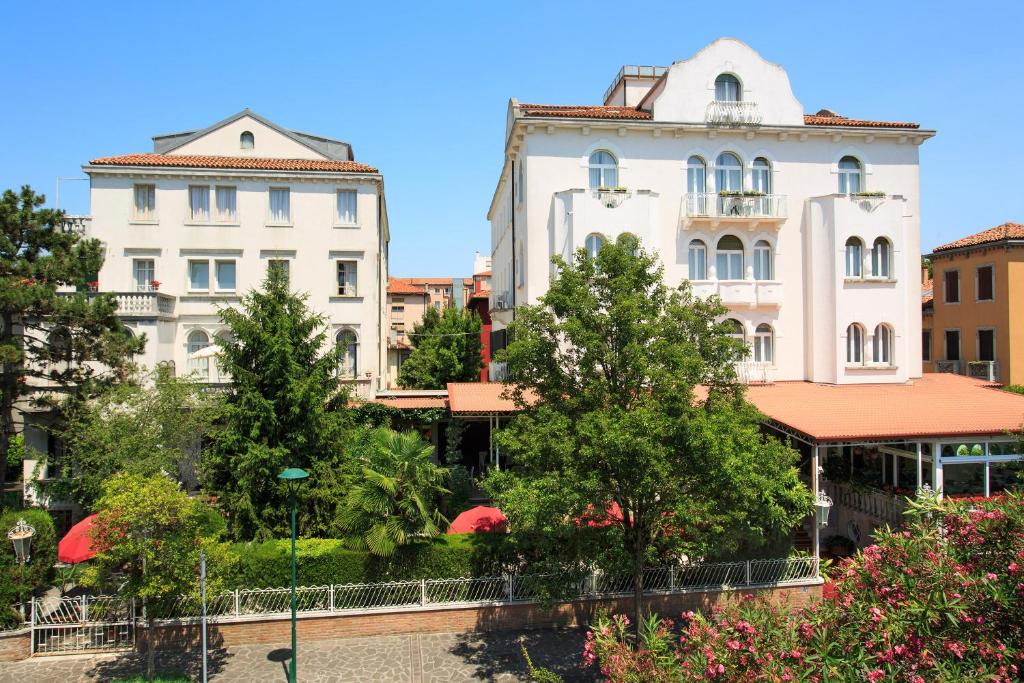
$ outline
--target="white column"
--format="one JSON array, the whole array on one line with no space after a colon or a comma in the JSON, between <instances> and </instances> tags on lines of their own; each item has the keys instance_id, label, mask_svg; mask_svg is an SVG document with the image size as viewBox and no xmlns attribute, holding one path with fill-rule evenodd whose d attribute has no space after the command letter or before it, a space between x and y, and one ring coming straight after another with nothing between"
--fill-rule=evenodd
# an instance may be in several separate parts
<instances>
[{"instance_id":1,"label":"white column","mask_svg":"<svg viewBox=\"0 0 1024 683\"><path fill-rule=\"evenodd\" d=\"M932 487L934 491L941 493L943 486L943 481L941 455L941 447L939 442L932 442Z\"/></svg>"},{"instance_id":2,"label":"white column","mask_svg":"<svg viewBox=\"0 0 1024 683\"><path fill-rule=\"evenodd\" d=\"M921 442L916 442L916 482L917 480L916 490L920 489L922 485L923 472L922 465L922 446Z\"/></svg>"},{"instance_id":3,"label":"white column","mask_svg":"<svg viewBox=\"0 0 1024 683\"><path fill-rule=\"evenodd\" d=\"M819 445L813 445L812 468L812 492L816 505L819 492ZM820 558L820 529L817 517L817 510L815 507L815 512L812 518L813 535L812 536L812 552L814 558Z\"/></svg>"}]
</instances>

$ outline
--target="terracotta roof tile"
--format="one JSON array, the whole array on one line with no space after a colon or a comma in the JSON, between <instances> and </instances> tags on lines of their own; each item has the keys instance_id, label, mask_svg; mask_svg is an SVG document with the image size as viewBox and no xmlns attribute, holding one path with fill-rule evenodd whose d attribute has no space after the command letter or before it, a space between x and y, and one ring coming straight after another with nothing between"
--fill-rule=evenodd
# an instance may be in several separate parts
<instances>
[{"instance_id":1,"label":"terracotta roof tile","mask_svg":"<svg viewBox=\"0 0 1024 683\"><path fill-rule=\"evenodd\" d=\"M441 396L410 396L406 397L378 397L369 402L381 404L400 409L414 409L447 408L447 401L445 397Z\"/></svg>"},{"instance_id":2,"label":"terracotta roof tile","mask_svg":"<svg viewBox=\"0 0 1024 683\"><path fill-rule=\"evenodd\" d=\"M505 396L505 392L509 385L498 383L462 382L447 384L450 411L455 414L511 413L518 410L513 400ZM533 393L529 391L526 395L527 400L532 400Z\"/></svg>"},{"instance_id":3,"label":"terracotta roof tile","mask_svg":"<svg viewBox=\"0 0 1024 683\"><path fill-rule=\"evenodd\" d=\"M782 382L747 387L747 399L771 419L820 442L865 439L889 439L1000 435L1019 430L1024 420L1024 396L1004 391L989 383L949 373L928 373L917 379L901 384L834 385L805 382Z\"/></svg>"},{"instance_id":4,"label":"terracotta roof tile","mask_svg":"<svg viewBox=\"0 0 1024 683\"><path fill-rule=\"evenodd\" d=\"M934 300L934 283L932 277L922 283L922 292L921 296L922 300L922 304L926 304Z\"/></svg>"},{"instance_id":5,"label":"terracotta roof tile","mask_svg":"<svg viewBox=\"0 0 1024 683\"><path fill-rule=\"evenodd\" d=\"M388 285L388 294L411 294L426 295L427 293L422 285L416 285L410 282L408 278L398 278L390 277Z\"/></svg>"},{"instance_id":6,"label":"terracotta roof tile","mask_svg":"<svg viewBox=\"0 0 1024 683\"><path fill-rule=\"evenodd\" d=\"M1024 225L1018 223L1008 222L1003 224L934 248L932 252L937 252L997 242L1012 239L1024 239Z\"/></svg>"},{"instance_id":7,"label":"terracotta roof tile","mask_svg":"<svg viewBox=\"0 0 1024 683\"><path fill-rule=\"evenodd\" d=\"M312 159L285 159L196 155L152 154L146 153L97 158L91 161L90 165L103 166L132 166L209 169L243 169L260 170L377 173L377 169L371 166L353 161L316 160Z\"/></svg>"},{"instance_id":8,"label":"terracotta roof tile","mask_svg":"<svg viewBox=\"0 0 1024 683\"><path fill-rule=\"evenodd\" d=\"M525 117L554 117L600 119L618 119L651 120L653 115L649 112L639 110L634 107L618 106L526 104L520 103L518 107Z\"/></svg>"},{"instance_id":9,"label":"terracotta roof tile","mask_svg":"<svg viewBox=\"0 0 1024 683\"><path fill-rule=\"evenodd\" d=\"M518 108L525 117L551 117L626 120L652 120L653 116L651 112L625 106L571 105L556 105L519 103ZM920 127L918 123L852 119L838 115L832 116L804 114L804 124L814 126L827 126L916 129Z\"/></svg>"},{"instance_id":10,"label":"terracotta roof tile","mask_svg":"<svg viewBox=\"0 0 1024 683\"><path fill-rule=\"evenodd\" d=\"M820 126L859 127L884 128L897 128L916 129L920 127L919 123L865 120L851 119L841 116L829 116L814 114L804 114L804 125Z\"/></svg>"}]
</instances>

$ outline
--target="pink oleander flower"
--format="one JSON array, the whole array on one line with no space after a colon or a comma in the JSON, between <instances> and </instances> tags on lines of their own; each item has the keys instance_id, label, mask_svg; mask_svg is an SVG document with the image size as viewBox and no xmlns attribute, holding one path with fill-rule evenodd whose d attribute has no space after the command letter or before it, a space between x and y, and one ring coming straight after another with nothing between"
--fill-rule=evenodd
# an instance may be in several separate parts
<instances>
[{"instance_id":1,"label":"pink oleander flower","mask_svg":"<svg viewBox=\"0 0 1024 683\"><path fill-rule=\"evenodd\" d=\"M880 669L875 669L867 674L867 678L871 683L875 683L881 679L885 676L885 672Z\"/></svg>"},{"instance_id":2,"label":"pink oleander flower","mask_svg":"<svg viewBox=\"0 0 1024 683\"><path fill-rule=\"evenodd\" d=\"M729 640L726 644L727 648L734 651L741 649L741 645L738 641L734 640Z\"/></svg>"},{"instance_id":3,"label":"pink oleander flower","mask_svg":"<svg viewBox=\"0 0 1024 683\"><path fill-rule=\"evenodd\" d=\"M998 577L995 573L989 572L986 575L986 579L990 581L996 581Z\"/></svg>"}]
</instances>

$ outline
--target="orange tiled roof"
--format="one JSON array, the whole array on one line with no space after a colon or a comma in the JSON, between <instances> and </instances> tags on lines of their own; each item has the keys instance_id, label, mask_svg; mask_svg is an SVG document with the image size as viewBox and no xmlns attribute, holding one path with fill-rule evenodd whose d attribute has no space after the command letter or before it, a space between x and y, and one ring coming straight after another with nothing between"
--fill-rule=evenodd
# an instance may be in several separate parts
<instances>
[{"instance_id":1,"label":"orange tiled roof","mask_svg":"<svg viewBox=\"0 0 1024 683\"><path fill-rule=\"evenodd\" d=\"M937 252L974 246L1012 239L1024 239L1024 225L1012 222L1008 222L1003 224L934 248L932 252Z\"/></svg>"},{"instance_id":2,"label":"orange tiled roof","mask_svg":"<svg viewBox=\"0 0 1024 683\"><path fill-rule=\"evenodd\" d=\"M922 283L922 292L921 296L923 305L933 301L934 295L934 283L932 277Z\"/></svg>"},{"instance_id":3,"label":"orange tiled roof","mask_svg":"<svg viewBox=\"0 0 1024 683\"><path fill-rule=\"evenodd\" d=\"M626 120L652 120L653 116L651 112L625 106L573 105L556 105L519 103L517 107L525 117L551 117ZM868 127L879 128L897 128L918 129L919 123L851 119L838 115L832 116L804 114L804 124L812 126Z\"/></svg>"},{"instance_id":4,"label":"orange tiled roof","mask_svg":"<svg viewBox=\"0 0 1024 683\"><path fill-rule=\"evenodd\" d=\"M509 385L501 383L460 382L447 384L449 408L453 414L502 413L516 412L518 409L511 397L505 397L505 392ZM531 390L525 396L527 400L532 400L534 395Z\"/></svg>"},{"instance_id":5,"label":"orange tiled roof","mask_svg":"<svg viewBox=\"0 0 1024 683\"><path fill-rule=\"evenodd\" d=\"M397 397L382 397L373 399L371 402L381 404L400 409L416 409L439 408L447 408L447 403L446 398L442 396L401 396Z\"/></svg>"},{"instance_id":6,"label":"orange tiled roof","mask_svg":"<svg viewBox=\"0 0 1024 683\"><path fill-rule=\"evenodd\" d=\"M426 295L427 293L422 285L418 286L410 282L408 278L399 278L389 277L388 290L388 294L411 294Z\"/></svg>"},{"instance_id":7,"label":"orange tiled roof","mask_svg":"<svg viewBox=\"0 0 1024 683\"><path fill-rule=\"evenodd\" d=\"M620 106L528 104L521 103L517 106L524 116L531 117L553 117L603 119L622 119L649 120L653 117L650 112L639 110L634 107Z\"/></svg>"},{"instance_id":8,"label":"orange tiled roof","mask_svg":"<svg viewBox=\"0 0 1024 683\"><path fill-rule=\"evenodd\" d=\"M838 115L832 116L820 115L816 114L804 114L804 125L820 126L861 127L886 128L899 128L916 129L920 127L919 123L864 120L852 119Z\"/></svg>"},{"instance_id":9,"label":"orange tiled roof","mask_svg":"<svg viewBox=\"0 0 1024 683\"><path fill-rule=\"evenodd\" d=\"M312 159L287 159L194 155L160 154L146 153L97 158L91 161L90 165L105 166L132 166L211 169L241 169L266 170L377 173L378 169L368 165L353 161L318 160Z\"/></svg>"},{"instance_id":10,"label":"orange tiled roof","mask_svg":"<svg viewBox=\"0 0 1024 683\"><path fill-rule=\"evenodd\" d=\"M820 442L871 439L935 438L949 436L992 436L1018 430L1024 423L1024 396L1004 391L989 383L954 374L929 373L918 379L901 384L834 385L805 382L780 382L769 385L753 385L747 388L747 399L772 420Z\"/></svg>"}]
</instances>

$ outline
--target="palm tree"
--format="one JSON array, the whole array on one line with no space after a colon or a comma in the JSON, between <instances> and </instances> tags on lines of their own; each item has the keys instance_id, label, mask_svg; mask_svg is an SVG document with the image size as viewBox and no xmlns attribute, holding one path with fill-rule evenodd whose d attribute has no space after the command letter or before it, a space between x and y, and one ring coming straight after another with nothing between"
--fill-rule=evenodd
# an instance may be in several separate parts
<instances>
[{"instance_id":1,"label":"palm tree","mask_svg":"<svg viewBox=\"0 0 1024 683\"><path fill-rule=\"evenodd\" d=\"M450 492L443 485L448 471L431 461L433 447L411 431L400 433L385 428L373 431L368 454L360 458L361 476L349 491L339 512L338 522L343 530L352 534L351 542L354 546L368 549L373 555L390 556L401 546L416 538L429 538L438 535L448 522L437 509L435 503L439 497Z\"/></svg>"}]
</instances>

